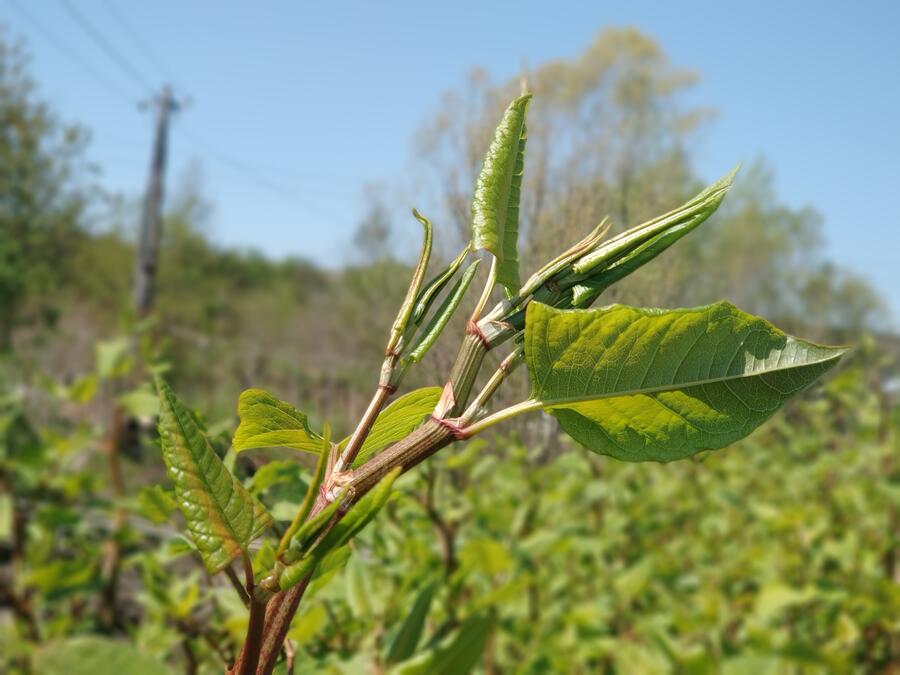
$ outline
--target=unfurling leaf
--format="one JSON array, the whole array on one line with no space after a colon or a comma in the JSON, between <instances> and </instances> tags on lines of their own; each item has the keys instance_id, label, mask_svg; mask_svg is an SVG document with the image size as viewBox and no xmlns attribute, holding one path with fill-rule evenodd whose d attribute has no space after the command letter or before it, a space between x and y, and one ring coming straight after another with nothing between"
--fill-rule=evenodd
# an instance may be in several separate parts
<instances>
[{"instance_id":1,"label":"unfurling leaf","mask_svg":"<svg viewBox=\"0 0 900 675\"><path fill-rule=\"evenodd\" d=\"M476 249L484 249L495 255L497 266L497 282L505 288L508 295L513 295L519 290L519 277L517 245L520 192L524 169L524 154L527 135L525 120L527 108L531 98L531 94L525 94L511 103L496 129L476 184L472 207L473 244Z\"/></svg>"},{"instance_id":2,"label":"unfurling leaf","mask_svg":"<svg viewBox=\"0 0 900 675\"><path fill-rule=\"evenodd\" d=\"M390 335L386 349L386 353L392 353L398 349L398 344L402 349L401 339L413 314L431 256L433 230L431 222L414 209L412 213L424 228L424 235L423 246L418 263L415 269L405 298L392 326Z\"/></svg>"},{"instance_id":3,"label":"unfurling leaf","mask_svg":"<svg viewBox=\"0 0 900 675\"><path fill-rule=\"evenodd\" d=\"M534 302L528 306L525 335L525 353L533 388L532 397L557 418L566 432L588 449L628 461L668 461L690 456L701 450L720 448L748 435L786 401L837 363L845 349L819 346L787 335L764 320L747 314L727 303L677 310L639 309L618 305L596 310L559 310Z\"/></svg>"},{"instance_id":4,"label":"unfurling leaf","mask_svg":"<svg viewBox=\"0 0 900 675\"><path fill-rule=\"evenodd\" d=\"M157 377L157 388L160 399L159 430L163 456L169 475L175 486L175 499L187 522L188 528L209 572L214 573L220 570L234 558L247 550L248 545L271 524L271 518L261 503L254 499L227 469L213 449L192 415L176 397L170 388L161 378Z\"/></svg>"},{"instance_id":5,"label":"unfurling leaf","mask_svg":"<svg viewBox=\"0 0 900 675\"><path fill-rule=\"evenodd\" d=\"M739 167L735 167L733 170L706 188L680 207L626 231L608 240L601 246L575 263L574 270L579 274L591 273L600 269L634 250L636 246L646 242L658 235L676 228L690 230L703 222L715 212L729 190Z\"/></svg>"},{"instance_id":6,"label":"unfurling leaf","mask_svg":"<svg viewBox=\"0 0 900 675\"><path fill-rule=\"evenodd\" d=\"M470 243L458 255L442 272L437 275L424 286L417 297L414 309L410 320L417 325L421 324L431 306L443 289L455 275L470 251Z\"/></svg>"},{"instance_id":7,"label":"unfurling leaf","mask_svg":"<svg viewBox=\"0 0 900 675\"><path fill-rule=\"evenodd\" d=\"M713 183L680 207L614 237L575 263L572 269L578 274L588 274L589 278L573 286L572 307L588 307L607 288L652 260L680 239L701 225L716 211L730 189L739 167L735 167L732 171Z\"/></svg>"},{"instance_id":8,"label":"unfurling leaf","mask_svg":"<svg viewBox=\"0 0 900 675\"><path fill-rule=\"evenodd\" d=\"M471 264L446 297L429 321L410 349L405 361L409 363L418 363L437 340L458 307L470 284L481 260L476 260Z\"/></svg>"},{"instance_id":9,"label":"unfurling leaf","mask_svg":"<svg viewBox=\"0 0 900 675\"><path fill-rule=\"evenodd\" d=\"M378 416L353 465L360 466L375 452L405 437L420 425L436 406L442 391L441 387L425 387L405 394L384 409ZM341 443L341 447L345 446L350 438L345 438Z\"/></svg>"},{"instance_id":10,"label":"unfurling leaf","mask_svg":"<svg viewBox=\"0 0 900 675\"><path fill-rule=\"evenodd\" d=\"M241 394L238 405L238 412L240 423L233 438L233 448L237 451L259 448L276 447L286 447L318 454L322 446L322 436L312 431L309 426L307 416L290 404L280 400L262 389L248 389Z\"/></svg>"}]
</instances>

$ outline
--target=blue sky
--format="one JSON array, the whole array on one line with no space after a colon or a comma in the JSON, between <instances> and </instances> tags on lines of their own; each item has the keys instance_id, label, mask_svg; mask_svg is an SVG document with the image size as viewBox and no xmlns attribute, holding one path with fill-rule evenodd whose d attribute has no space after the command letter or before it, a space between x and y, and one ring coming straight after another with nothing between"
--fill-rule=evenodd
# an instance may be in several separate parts
<instances>
[{"instance_id":1,"label":"blue sky","mask_svg":"<svg viewBox=\"0 0 900 675\"><path fill-rule=\"evenodd\" d=\"M288 2L70 0L76 8L138 72L129 74L86 34L60 0L0 0L0 21L28 40L41 90L66 119L83 123L94 133L89 155L102 166L104 185L131 194L139 193L146 179L152 118L133 104L167 79L192 100L173 128L170 178L177 178L194 159L203 163L206 191L215 206L211 234L223 244L255 247L273 255L296 254L345 262L347 245L363 210L363 186L370 181L397 182L410 168L412 132L434 108L442 91L461 83L469 68L484 67L498 79L516 75L522 64L576 56L603 26L635 26L657 40L676 65L696 70L702 77L689 102L716 107L720 116L704 133L696 154L698 172L712 180L738 161L765 157L774 170L779 197L792 206L813 205L823 214L830 255L866 276L893 303L895 326L900 315L900 172L897 167L900 156L900 2L566 2ZM45 31L77 53L77 59L60 51ZM41 32L20 13L22 7L43 26Z\"/></svg>"}]
</instances>

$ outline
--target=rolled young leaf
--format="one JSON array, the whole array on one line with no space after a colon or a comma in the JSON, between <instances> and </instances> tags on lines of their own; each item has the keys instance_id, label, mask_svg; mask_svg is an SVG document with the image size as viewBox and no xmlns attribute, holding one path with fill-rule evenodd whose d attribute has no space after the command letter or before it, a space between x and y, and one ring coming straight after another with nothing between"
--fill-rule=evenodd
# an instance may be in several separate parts
<instances>
[{"instance_id":1,"label":"rolled young leaf","mask_svg":"<svg viewBox=\"0 0 900 675\"><path fill-rule=\"evenodd\" d=\"M191 535L209 572L215 574L241 553L271 524L271 519L264 506L249 494L224 465L211 446L192 415L176 397L169 386L157 376L156 383L160 401L159 430L163 457L170 477L174 484L176 502L184 515Z\"/></svg>"},{"instance_id":2,"label":"rolled young leaf","mask_svg":"<svg viewBox=\"0 0 900 675\"><path fill-rule=\"evenodd\" d=\"M404 358L405 363L419 363L424 356L437 340L448 322L455 312L473 279L481 260L475 260L467 269L441 304L410 348L408 356Z\"/></svg>"},{"instance_id":3,"label":"rolled young leaf","mask_svg":"<svg viewBox=\"0 0 900 675\"><path fill-rule=\"evenodd\" d=\"M395 351L406 329L415 307L416 303L430 259L432 247L433 230L431 222L414 209L413 214L423 227L424 231L423 247L417 266L414 271L406 296L392 326L390 335L386 349L386 353L391 353Z\"/></svg>"},{"instance_id":4,"label":"rolled young leaf","mask_svg":"<svg viewBox=\"0 0 900 675\"><path fill-rule=\"evenodd\" d=\"M516 99L510 104L496 129L477 181L472 206L473 245L477 249L484 249L493 254L497 263L497 282L505 288L508 296L515 295L520 285L519 277L517 244L520 192L524 169L524 154L527 135L525 120L531 94L526 94Z\"/></svg>"},{"instance_id":5,"label":"rolled young leaf","mask_svg":"<svg viewBox=\"0 0 900 675\"><path fill-rule=\"evenodd\" d=\"M273 447L286 447L318 454L322 447L322 436L312 431L309 426L307 416L289 404L260 389L248 389L241 394L238 405L238 413L240 421L233 440L233 447L236 452L249 449Z\"/></svg>"},{"instance_id":6,"label":"rolled young leaf","mask_svg":"<svg viewBox=\"0 0 900 675\"><path fill-rule=\"evenodd\" d=\"M690 200L676 209L617 235L575 263L572 267L576 273L593 275L620 258L632 252L639 246L663 233L677 231L679 235L669 240L667 246L694 229L701 224L715 212L731 187L739 166L706 188ZM646 262L662 251L658 250L655 254L644 260Z\"/></svg>"},{"instance_id":7,"label":"rolled young leaf","mask_svg":"<svg viewBox=\"0 0 900 675\"><path fill-rule=\"evenodd\" d=\"M533 388L532 397L559 420L564 430L587 449L628 461L668 461L687 457L705 449L717 449L743 438L775 412L792 395L800 391L837 363L845 349L820 346L787 335L759 317L751 316L724 302L698 308L670 310L640 309L617 305L595 310L558 310L533 301L528 307L525 332L525 353Z\"/></svg>"},{"instance_id":8,"label":"rolled young leaf","mask_svg":"<svg viewBox=\"0 0 900 675\"><path fill-rule=\"evenodd\" d=\"M443 289L455 275L469 253L471 245L469 243L447 267L424 286L417 297L414 309L410 320L417 325L421 323L432 304Z\"/></svg>"}]
</instances>

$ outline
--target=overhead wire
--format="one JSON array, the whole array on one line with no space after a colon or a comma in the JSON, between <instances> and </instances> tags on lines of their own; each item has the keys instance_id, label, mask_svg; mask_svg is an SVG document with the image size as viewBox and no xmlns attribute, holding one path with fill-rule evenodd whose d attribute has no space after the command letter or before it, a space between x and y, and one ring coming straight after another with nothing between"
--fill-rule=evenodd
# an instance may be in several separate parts
<instances>
[{"instance_id":1,"label":"overhead wire","mask_svg":"<svg viewBox=\"0 0 900 675\"><path fill-rule=\"evenodd\" d=\"M17 0L7 0L13 8L32 28L72 61L76 63L92 76L94 80L114 96L119 98L131 105L135 105L137 98L127 93L77 52L50 30Z\"/></svg>"},{"instance_id":2,"label":"overhead wire","mask_svg":"<svg viewBox=\"0 0 900 675\"><path fill-rule=\"evenodd\" d=\"M326 219L333 222L339 220L326 209L304 198L292 189L280 183L273 181L260 173L247 163L219 149L188 130L182 129L180 134L197 148L220 163L243 175L252 182L284 198L292 201Z\"/></svg>"},{"instance_id":3,"label":"overhead wire","mask_svg":"<svg viewBox=\"0 0 900 675\"><path fill-rule=\"evenodd\" d=\"M250 182L300 206L332 222L339 220L328 210L298 194L294 189L271 179L246 162L220 149L189 130L181 128L181 136L208 158L243 176ZM143 90L152 91L153 87L142 74L69 0L60 0L61 4L80 27L129 78ZM128 95L88 61L49 30L16 0L8 0L13 7L40 33L63 53L77 63L110 92L131 104L135 102L134 98ZM167 75L169 70L109 0L105 0L104 4L121 28L129 35L162 74ZM310 175L331 181L338 179L316 173Z\"/></svg>"},{"instance_id":4,"label":"overhead wire","mask_svg":"<svg viewBox=\"0 0 900 675\"><path fill-rule=\"evenodd\" d=\"M62 5L73 19L92 40L142 89L151 93L155 88L141 73L131 62L124 58L92 23L68 0L61 0Z\"/></svg>"},{"instance_id":5,"label":"overhead wire","mask_svg":"<svg viewBox=\"0 0 900 675\"><path fill-rule=\"evenodd\" d=\"M143 54L147 61L152 62L159 74L170 83L173 83L171 72L163 61L142 37L139 31L137 31L119 10L111 0L104 0L103 3L107 11L114 20L125 33L131 38L132 44L136 45Z\"/></svg>"}]
</instances>

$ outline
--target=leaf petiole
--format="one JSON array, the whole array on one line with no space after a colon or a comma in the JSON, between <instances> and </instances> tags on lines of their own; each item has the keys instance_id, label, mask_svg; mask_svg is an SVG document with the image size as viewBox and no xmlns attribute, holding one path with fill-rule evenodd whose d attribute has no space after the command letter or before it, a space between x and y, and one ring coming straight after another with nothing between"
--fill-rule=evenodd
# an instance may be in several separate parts
<instances>
[{"instance_id":1,"label":"leaf petiole","mask_svg":"<svg viewBox=\"0 0 900 675\"><path fill-rule=\"evenodd\" d=\"M543 405L540 401L533 399L528 399L519 403L496 412L470 425L462 427L459 434L467 439L499 423L517 416L542 409Z\"/></svg>"}]
</instances>

